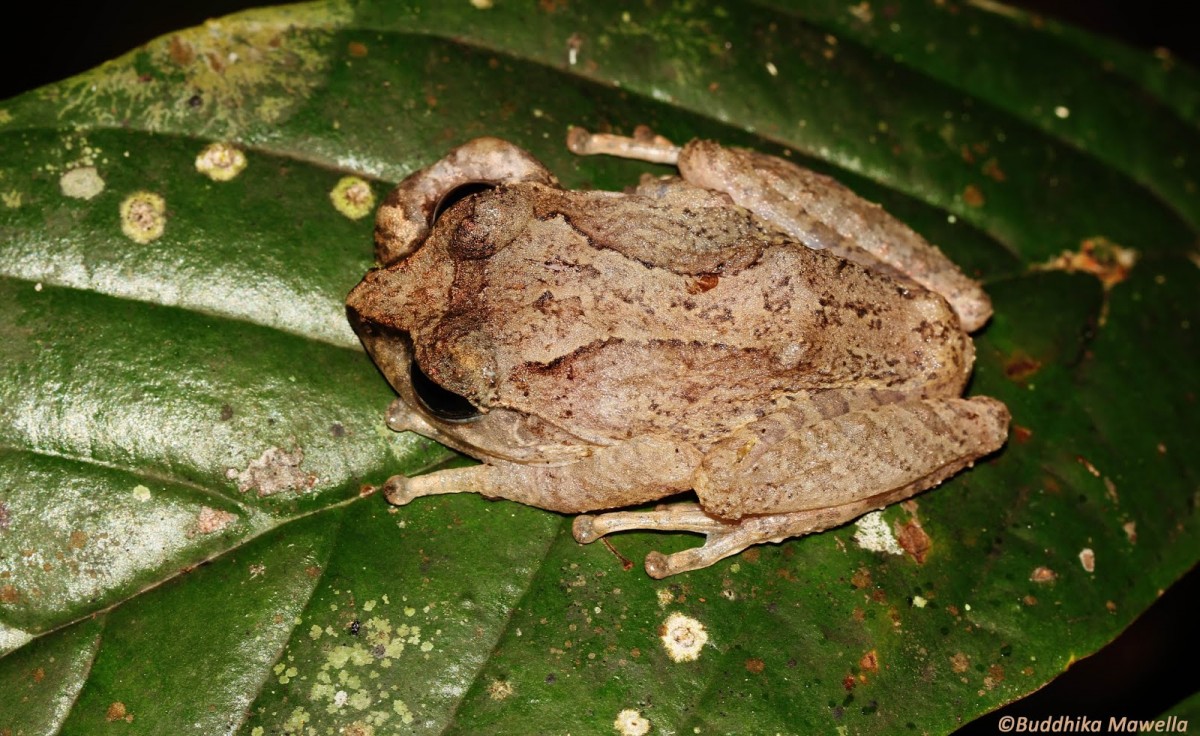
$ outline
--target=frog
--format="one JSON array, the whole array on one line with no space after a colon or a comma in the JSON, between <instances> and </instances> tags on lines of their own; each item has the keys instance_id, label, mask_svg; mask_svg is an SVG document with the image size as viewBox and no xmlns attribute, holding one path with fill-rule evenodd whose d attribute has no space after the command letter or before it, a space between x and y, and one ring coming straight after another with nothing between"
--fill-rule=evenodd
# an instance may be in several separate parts
<instances>
[{"instance_id":1,"label":"frog","mask_svg":"<svg viewBox=\"0 0 1200 736\"><path fill-rule=\"evenodd\" d=\"M1005 445L1011 415L1003 402L986 396L963 396L976 358L971 334L987 323L993 308L981 285L910 227L834 179L777 156L702 139L679 145L640 126L631 137L571 127L566 145L573 154L617 156L675 167L671 175L646 174L627 191L567 190L542 163L514 143L490 136L470 140L399 183L376 212L375 266L347 296L347 316L366 350L398 395L385 412L388 428L417 433L479 460L479 464L386 479L381 494L398 507L430 495L469 492L574 516L571 532L583 545L624 530L703 534L703 544L669 554L651 551L644 570L657 579L710 566L749 547L831 529L938 485Z\"/></svg>"}]
</instances>

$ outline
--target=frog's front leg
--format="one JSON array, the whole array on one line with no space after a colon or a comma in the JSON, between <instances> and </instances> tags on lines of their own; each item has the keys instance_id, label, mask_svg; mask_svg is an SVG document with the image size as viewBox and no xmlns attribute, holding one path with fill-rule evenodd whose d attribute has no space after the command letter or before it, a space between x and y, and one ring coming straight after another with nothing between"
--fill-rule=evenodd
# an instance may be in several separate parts
<instances>
[{"instance_id":1,"label":"frog's front leg","mask_svg":"<svg viewBox=\"0 0 1200 736\"><path fill-rule=\"evenodd\" d=\"M455 190L471 185L493 186L505 182L531 181L557 187L558 183L554 175L526 151L511 143L494 137L481 137L470 141L454 149L438 162L413 174L400 183L381 206L377 214L375 231L376 257L380 265L387 266L407 256L423 242L445 197Z\"/></svg>"},{"instance_id":2,"label":"frog's front leg","mask_svg":"<svg viewBox=\"0 0 1200 736\"><path fill-rule=\"evenodd\" d=\"M742 428L710 450L696 476L695 489L702 505L662 509L651 512L620 512L576 519L575 535L583 543L615 531L637 529L694 531L708 536L705 545L668 556L653 552L646 560L647 571L656 578L708 566L751 545L801 535L837 526L872 510L894 503L938 484L1004 444L1010 416L1003 404L986 396L969 399L947 398L906 401L850 412L808 425L804 416L781 411Z\"/></svg>"},{"instance_id":3,"label":"frog's front leg","mask_svg":"<svg viewBox=\"0 0 1200 736\"><path fill-rule=\"evenodd\" d=\"M444 470L416 477L394 476L385 483L382 490L388 502L402 506L421 496L466 492L478 493L486 497L508 499L539 508L568 513L573 513L641 504L693 488L695 472L703 459L701 453L689 444L655 437L638 437L610 446L597 448L591 455L575 462L557 465L534 465L505 462L495 462L468 467Z\"/></svg>"}]
</instances>

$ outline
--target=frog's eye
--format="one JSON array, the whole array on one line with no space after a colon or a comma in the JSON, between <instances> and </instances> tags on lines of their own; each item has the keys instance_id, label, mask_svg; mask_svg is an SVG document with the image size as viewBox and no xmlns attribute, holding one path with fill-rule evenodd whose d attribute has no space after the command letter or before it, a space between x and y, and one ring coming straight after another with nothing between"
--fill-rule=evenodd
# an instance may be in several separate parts
<instances>
[{"instance_id":1,"label":"frog's eye","mask_svg":"<svg viewBox=\"0 0 1200 736\"><path fill-rule=\"evenodd\" d=\"M461 184L451 189L444 194L435 206L431 223L436 223L442 214L459 202L473 195L495 188L495 183L483 181L474 181Z\"/></svg>"},{"instance_id":2,"label":"frog's eye","mask_svg":"<svg viewBox=\"0 0 1200 736\"><path fill-rule=\"evenodd\" d=\"M411 385L414 393L424 409L435 418L449 422L468 422L479 417L483 414L464 397L448 390L436 383L425 374L414 360L411 364L410 375Z\"/></svg>"}]
</instances>

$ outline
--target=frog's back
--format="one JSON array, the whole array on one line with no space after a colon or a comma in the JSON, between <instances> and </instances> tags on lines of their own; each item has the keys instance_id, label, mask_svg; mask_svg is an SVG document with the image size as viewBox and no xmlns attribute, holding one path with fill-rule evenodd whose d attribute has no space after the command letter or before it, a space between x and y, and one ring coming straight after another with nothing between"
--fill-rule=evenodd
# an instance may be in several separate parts
<instances>
[{"instance_id":1,"label":"frog's back","mask_svg":"<svg viewBox=\"0 0 1200 736\"><path fill-rule=\"evenodd\" d=\"M718 436L781 405L824 391L876 391L898 396L959 393L970 368L970 344L942 297L791 242L735 206L665 206L655 201L629 203L629 195L540 191L513 196L511 187L493 197L483 197L462 221L504 220L508 237L487 244L485 255L457 260L451 309L434 338L444 343L468 340L489 353L486 360L457 360L440 373L450 389L471 397L487 390L490 403L536 415L600 441L670 429L691 439L701 435ZM470 373L486 362L490 376L486 388Z\"/></svg>"}]
</instances>

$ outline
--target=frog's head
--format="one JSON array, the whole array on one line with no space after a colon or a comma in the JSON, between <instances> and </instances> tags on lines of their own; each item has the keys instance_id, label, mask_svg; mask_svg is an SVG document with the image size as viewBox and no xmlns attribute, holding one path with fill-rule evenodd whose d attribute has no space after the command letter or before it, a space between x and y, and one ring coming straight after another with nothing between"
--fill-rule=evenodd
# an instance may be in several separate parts
<instances>
[{"instance_id":1,"label":"frog's head","mask_svg":"<svg viewBox=\"0 0 1200 736\"><path fill-rule=\"evenodd\" d=\"M386 416L391 429L414 431L482 460L493 458L524 463L562 463L588 454L593 445L531 413L502 405L491 319L486 310L478 306L485 262L494 250L506 245L489 220L515 217L510 206L520 198L507 197L503 188L481 188L436 214L428 236L397 263L371 270L347 297L347 313L352 326L376 364L400 396Z\"/></svg>"}]
</instances>

